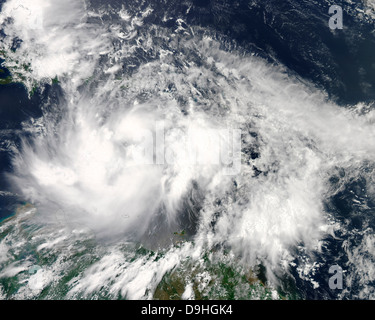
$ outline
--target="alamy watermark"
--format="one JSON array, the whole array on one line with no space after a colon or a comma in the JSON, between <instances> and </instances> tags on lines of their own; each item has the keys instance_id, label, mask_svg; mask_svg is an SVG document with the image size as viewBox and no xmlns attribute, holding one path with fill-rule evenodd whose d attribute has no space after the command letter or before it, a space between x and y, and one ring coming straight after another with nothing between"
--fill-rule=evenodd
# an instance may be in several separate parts
<instances>
[{"instance_id":1,"label":"alamy watermark","mask_svg":"<svg viewBox=\"0 0 375 320\"><path fill-rule=\"evenodd\" d=\"M166 129L163 121L157 121L155 124L155 130L150 130L144 129L137 132L137 141L132 146L128 146L128 158L133 165L162 165L201 166L218 166L222 168L221 172L225 175L235 175L240 173L241 167L241 130L222 128L218 129L197 127L189 128L173 128Z\"/></svg>"},{"instance_id":2,"label":"alamy watermark","mask_svg":"<svg viewBox=\"0 0 375 320\"><path fill-rule=\"evenodd\" d=\"M329 273L332 274L333 274L329 279L329 288L332 290L339 289L343 289L343 272L342 268L338 265L332 265L329 269Z\"/></svg>"},{"instance_id":3,"label":"alamy watermark","mask_svg":"<svg viewBox=\"0 0 375 320\"><path fill-rule=\"evenodd\" d=\"M329 14L333 14L332 15L329 20L329 28L332 30L339 29L343 29L343 11L341 6L337 5L331 5L329 9Z\"/></svg>"},{"instance_id":4,"label":"alamy watermark","mask_svg":"<svg viewBox=\"0 0 375 320\"><path fill-rule=\"evenodd\" d=\"M32 4L34 5L30 7L23 6L25 5L20 4L12 10L12 15L18 17L22 17L22 23L27 24L29 30L42 30L44 27L43 9L40 5L36 4Z\"/></svg>"}]
</instances>

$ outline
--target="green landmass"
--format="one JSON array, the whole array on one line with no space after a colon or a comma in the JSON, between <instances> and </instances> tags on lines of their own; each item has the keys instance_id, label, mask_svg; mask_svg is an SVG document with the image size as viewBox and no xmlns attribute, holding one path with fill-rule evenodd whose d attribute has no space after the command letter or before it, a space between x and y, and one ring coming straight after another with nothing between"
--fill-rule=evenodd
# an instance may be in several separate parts
<instances>
[{"instance_id":1,"label":"green landmass","mask_svg":"<svg viewBox=\"0 0 375 320\"><path fill-rule=\"evenodd\" d=\"M9 84L13 82L13 80L11 76L9 76L5 78L0 78L0 85L4 85Z\"/></svg>"}]
</instances>

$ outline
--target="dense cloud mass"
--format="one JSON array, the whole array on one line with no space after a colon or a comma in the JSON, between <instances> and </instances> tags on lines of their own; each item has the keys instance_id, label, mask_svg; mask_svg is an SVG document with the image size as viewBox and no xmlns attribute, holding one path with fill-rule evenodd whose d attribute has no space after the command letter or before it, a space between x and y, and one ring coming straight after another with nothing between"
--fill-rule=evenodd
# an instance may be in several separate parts
<instances>
[{"instance_id":1,"label":"dense cloud mass","mask_svg":"<svg viewBox=\"0 0 375 320\"><path fill-rule=\"evenodd\" d=\"M109 296L121 295L131 299L151 298L158 284L166 273L182 265L187 258L199 263L207 252L225 255L227 250L245 268L265 267L270 287L280 286L280 276L297 262L296 254L304 253L296 272L314 285L312 256L326 250L326 240L332 238L341 227L330 208L330 202L352 182L361 177L369 200L374 198L372 167L375 154L375 115L368 102L342 107L308 80L303 80L276 61L272 62L242 48L213 30L188 24L180 17L173 28L150 23L153 7L149 6L135 13L124 4L95 6L83 1L9 0L3 4L0 19L5 35L3 46L7 48L6 67L29 66L23 69L23 81L30 92L35 84L61 88L56 99L48 99L42 107L43 117L23 122L24 130L30 133L13 152L13 172L6 175L13 189L33 204L33 216L38 226L32 241L45 240L36 247L41 252L46 249L70 255L69 249L88 235L95 238L99 259L68 283L67 297L87 297L106 283ZM32 297L57 279L66 262L56 259L49 269L36 272L15 297ZM166 252L160 259L144 256L132 258L120 250L124 244L141 243L145 248ZM0 273L1 278L27 270L33 263L27 260L7 265ZM348 251L351 260L362 251L373 250L371 235L362 244ZM0 241L0 264L10 259L8 242ZM174 233L183 229L188 240L177 246ZM21 237L17 230L7 236L7 241ZM15 51L11 49L16 38L20 40ZM362 256L361 266L371 263ZM368 19L373 4L368 0Z\"/></svg>"}]
</instances>

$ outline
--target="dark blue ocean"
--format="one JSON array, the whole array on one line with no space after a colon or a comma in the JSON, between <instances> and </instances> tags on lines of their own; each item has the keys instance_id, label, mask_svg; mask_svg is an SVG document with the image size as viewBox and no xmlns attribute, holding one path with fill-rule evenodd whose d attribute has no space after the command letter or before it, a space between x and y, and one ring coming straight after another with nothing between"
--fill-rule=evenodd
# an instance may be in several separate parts
<instances>
[{"instance_id":1,"label":"dark blue ocean","mask_svg":"<svg viewBox=\"0 0 375 320\"><path fill-rule=\"evenodd\" d=\"M176 19L180 18L191 26L199 26L215 32L223 42L227 42L247 52L251 52L272 64L284 66L289 74L310 83L327 94L327 98L344 108L360 103L375 104L375 20L360 19L357 10L362 4L335 1L335 5L341 5L344 9L343 22L345 28L332 31L328 26L330 15L328 11L330 2L319 0L273 0L257 1L243 0L233 1L223 0L163 1L159 0L136 2L129 2L122 0L108 0L115 7L127 3L129 13L143 10L151 5L155 10L145 18L144 24L157 25L172 29L176 29ZM360 175L355 179L348 180L346 187L325 202L325 210L330 213L345 226L345 232L339 230L336 238L330 237L325 238L327 245L315 258L317 263L322 263L322 267L318 269L315 279L322 285L314 289L312 283L301 278L298 274L298 248L296 252L295 267L289 276L282 279L285 291L295 291L301 299L336 299L340 291L331 290L328 286L328 269L331 264L346 265L348 258L342 247L345 240L349 246L356 246L363 240L361 230L366 227L375 229L375 203L370 199L366 199L366 179ZM38 88L29 95L25 87L20 83L6 82L13 74L3 66L0 75L2 82L0 86L0 221L14 214L17 207L25 202L9 182L5 175L12 172L12 160L15 150L20 147L21 138L28 140L30 133L22 131L22 123L29 120L43 115L46 101L58 101L62 95L58 83L46 84L44 88ZM345 177L345 171L341 171L339 175L333 173L330 182L333 186ZM146 53L140 52L136 65L148 60ZM355 206L352 199L359 199L366 202L366 206ZM103 0L90 0L91 5L95 7L103 4ZM363 174L372 170L370 165L362 167ZM354 284L350 291L354 296L359 289ZM174 19L163 19L165 11ZM8 35L0 32L0 42ZM0 8L5 1L0 0ZM131 69L123 71L131 73ZM17 50L16 42L13 49Z\"/></svg>"}]
</instances>

